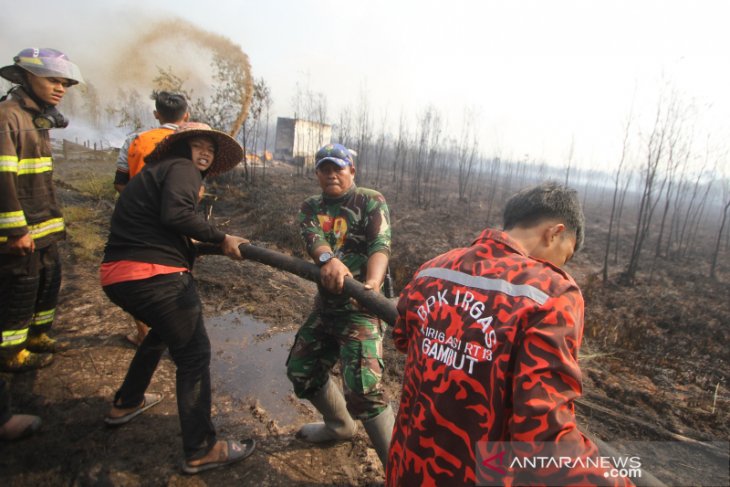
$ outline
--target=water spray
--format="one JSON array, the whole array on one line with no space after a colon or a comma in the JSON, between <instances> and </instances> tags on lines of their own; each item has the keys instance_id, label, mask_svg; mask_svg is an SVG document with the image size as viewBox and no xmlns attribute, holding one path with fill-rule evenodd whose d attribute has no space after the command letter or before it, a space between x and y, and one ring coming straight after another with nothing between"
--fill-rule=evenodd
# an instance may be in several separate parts
<instances>
[{"instance_id":1,"label":"water spray","mask_svg":"<svg viewBox=\"0 0 730 487\"><path fill-rule=\"evenodd\" d=\"M240 99L231 101L240 105L240 110L228 133L234 138L247 117L253 94L253 80L248 56L239 46L226 37L206 31L185 20L178 19L154 23L126 47L113 71L117 78L127 82L132 81L137 86L155 77L160 66L173 65L178 73L180 69L201 79L200 71L205 70L206 76L210 71L210 61L206 67L196 66L200 59L190 55L185 59L185 63L180 65L180 55L163 58L147 55L156 48L175 41L184 44L189 48L199 48L212 53L209 61L219 57L240 66L241 77L235 80L237 92L241 94Z\"/></svg>"}]
</instances>

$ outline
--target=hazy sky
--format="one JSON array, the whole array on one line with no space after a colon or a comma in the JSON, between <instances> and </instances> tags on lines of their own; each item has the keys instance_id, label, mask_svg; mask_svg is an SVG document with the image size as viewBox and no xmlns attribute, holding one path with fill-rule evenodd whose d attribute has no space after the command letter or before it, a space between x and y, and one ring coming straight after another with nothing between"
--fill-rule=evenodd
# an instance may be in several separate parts
<instances>
[{"instance_id":1,"label":"hazy sky","mask_svg":"<svg viewBox=\"0 0 730 487\"><path fill-rule=\"evenodd\" d=\"M215 1L162 0L40 1L5 3L0 21L0 59L7 63L20 48L39 44L61 48L79 63L83 72L94 73L102 60L120 51L112 45L127 42L142 21L182 17L203 29L229 38L249 55L255 77L263 77L271 87L276 115L292 117L292 100L297 84L327 95L330 122L335 122L341 109L348 105L355 111L364 93L370 103L377 130L384 115L394 127L403 111L413 128L418 115L430 104L442 112L454 132L462 125L462 114L467 107L478 114L480 146L485 154L505 157L543 159L554 164L564 164L574 139L574 163L606 167L616 162L620 154L623 126L633 103L636 126L646 130L664 86L673 85L684 101L694 107L688 116L702 145L710 134L713 148L724 147L730 138L730 1L589 1L510 1L472 0L428 1L245 0ZM187 51L183 45L178 54L183 60Z\"/></svg>"}]
</instances>

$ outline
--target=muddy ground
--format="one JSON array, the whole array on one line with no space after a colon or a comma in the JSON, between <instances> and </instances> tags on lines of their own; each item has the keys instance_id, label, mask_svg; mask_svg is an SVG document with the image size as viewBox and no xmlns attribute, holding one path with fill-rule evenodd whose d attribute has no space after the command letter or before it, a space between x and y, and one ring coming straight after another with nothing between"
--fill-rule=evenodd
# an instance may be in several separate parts
<instances>
[{"instance_id":1,"label":"muddy ground","mask_svg":"<svg viewBox=\"0 0 730 487\"><path fill-rule=\"evenodd\" d=\"M54 334L68 346L47 369L18 375L2 375L11 383L15 410L41 415L45 421L40 434L20 442L0 445L0 485L98 485L121 486L150 485L196 486L201 485L379 485L384 472L362 428L352 441L321 447L310 446L293 437L299 426L316 418L313 408L295 398L283 374L286 355L295 331L308 312L315 290L313 283L254 262L237 263L216 255L201 258L195 268L213 346L214 421L222 437L255 437L259 447L252 457L235 466L190 477L180 474L181 446L175 399L174 365L165 355L149 389L166 394L163 403L121 428L106 428L102 419L135 351L123 338L133 329L131 319L107 300L97 282L98 264L113 203L110 188L114 154L77 152L58 157L56 177L69 225L69 238L62 246L64 277ZM727 440L730 436L727 353L730 324L730 272L725 254L719 282L709 281L690 263L660 263L652 280L633 287L618 286L616 275L606 287L598 280L606 217L589 206L587 247L568 266L586 295L586 328L581 360L585 397L576 406L581 428L602 440ZM316 180L282 163L267 169L265 183L258 167L255 185L242 185L238 175L209 184L206 202L213 205L212 219L227 232L244 235L258 244L302 257L302 251L294 218L302 198L317 191ZM484 226L484 208L466 207L449 197L428 211L414 208L397 188L378 184L391 205L394 237L392 262L398 290L421 262L452 247L467 245ZM393 405L397 408L403 360L387 339L385 385ZM662 478L673 485L703 484L702 473L689 470L686 478Z\"/></svg>"}]
</instances>

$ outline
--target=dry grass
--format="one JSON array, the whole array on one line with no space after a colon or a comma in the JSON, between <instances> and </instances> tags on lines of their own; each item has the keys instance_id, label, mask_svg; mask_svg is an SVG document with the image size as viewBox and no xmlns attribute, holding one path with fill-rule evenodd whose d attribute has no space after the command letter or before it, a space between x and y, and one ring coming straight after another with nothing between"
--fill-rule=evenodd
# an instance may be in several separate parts
<instances>
[{"instance_id":1,"label":"dry grass","mask_svg":"<svg viewBox=\"0 0 730 487\"><path fill-rule=\"evenodd\" d=\"M113 186L114 177L106 175L99 175L91 170L81 174L81 176L77 181L68 181L82 194L90 197L97 201L108 201L113 202L116 197L116 192Z\"/></svg>"},{"instance_id":2,"label":"dry grass","mask_svg":"<svg viewBox=\"0 0 730 487\"><path fill-rule=\"evenodd\" d=\"M100 224L101 216L99 211L86 206L68 206L63 209L67 227L67 235L74 257L79 261L99 263L102 253L105 242L104 232L106 227Z\"/></svg>"},{"instance_id":3,"label":"dry grass","mask_svg":"<svg viewBox=\"0 0 730 487\"><path fill-rule=\"evenodd\" d=\"M97 211L90 207L84 206L68 206L63 208L63 214L67 224L95 220L98 216Z\"/></svg>"}]
</instances>

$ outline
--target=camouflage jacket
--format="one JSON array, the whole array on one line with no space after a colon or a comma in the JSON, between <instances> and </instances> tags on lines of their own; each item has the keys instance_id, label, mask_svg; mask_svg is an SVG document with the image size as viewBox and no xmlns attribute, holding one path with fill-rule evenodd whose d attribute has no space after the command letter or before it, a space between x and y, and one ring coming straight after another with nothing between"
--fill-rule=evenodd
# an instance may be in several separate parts
<instances>
[{"instance_id":1,"label":"camouflage jacket","mask_svg":"<svg viewBox=\"0 0 730 487\"><path fill-rule=\"evenodd\" d=\"M363 282L367 274L367 263L370 256L378 252L390 255L391 235L389 212L385 199L378 191L354 186L339 198L329 198L323 195L317 195L307 198L302 205L298 217L302 236L308 253L323 245L330 246L335 256L346 265L356 280ZM347 298L328 293L320 286L320 292L325 310L350 309Z\"/></svg>"}]
</instances>

